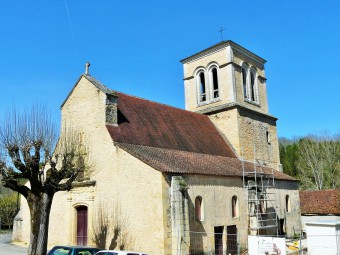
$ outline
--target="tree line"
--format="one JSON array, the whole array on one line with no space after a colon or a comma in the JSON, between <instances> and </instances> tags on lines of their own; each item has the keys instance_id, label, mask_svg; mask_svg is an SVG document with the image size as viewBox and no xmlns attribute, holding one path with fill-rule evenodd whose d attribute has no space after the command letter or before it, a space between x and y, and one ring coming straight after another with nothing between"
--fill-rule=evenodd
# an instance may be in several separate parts
<instances>
[{"instance_id":1,"label":"tree line","mask_svg":"<svg viewBox=\"0 0 340 255\"><path fill-rule=\"evenodd\" d=\"M288 174L296 178L300 181L300 189L305 190L315 190L336 189L340 189L340 134L333 135L326 134L322 135L309 135L305 137L292 139L282 138L279 139L280 158L284 173Z\"/></svg>"}]
</instances>

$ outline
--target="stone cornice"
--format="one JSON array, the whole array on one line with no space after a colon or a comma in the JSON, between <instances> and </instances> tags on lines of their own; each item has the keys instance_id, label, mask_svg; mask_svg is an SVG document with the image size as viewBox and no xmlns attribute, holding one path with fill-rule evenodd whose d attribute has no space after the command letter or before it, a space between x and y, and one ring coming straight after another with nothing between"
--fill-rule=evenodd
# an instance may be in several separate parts
<instances>
[{"instance_id":1,"label":"stone cornice","mask_svg":"<svg viewBox=\"0 0 340 255\"><path fill-rule=\"evenodd\" d=\"M84 187L95 186L96 182L95 180L84 180L82 181L76 181L72 183L72 188L79 187Z\"/></svg>"},{"instance_id":2,"label":"stone cornice","mask_svg":"<svg viewBox=\"0 0 340 255\"><path fill-rule=\"evenodd\" d=\"M236 64L233 62L228 62L219 66L220 69L225 67L231 64L234 65Z\"/></svg>"},{"instance_id":3,"label":"stone cornice","mask_svg":"<svg viewBox=\"0 0 340 255\"><path fill-rule=\"evenodd\" d=\"M181 60L180 62L183 64L185 64L196 60L212 54L216 52L220 51L224 49L229 45L225 43L227 42L221 42L219 43L214 45L206 49L195 54L191 56Z\"/></svg>"},{"instance_id":4,"label":"stone cornice","mask_svg":"<svg viewBox=\"0 0 340 255\"><path fill-rule=\"evenodd\" d=\"M234 103L229 103L211 107L197 111L195 112L202 114L208 115L221 112L227 110L235 108L237 108L248 111L254 114L259 115L272 120L275 121L279 120L275 117L269 114L263 112L257 111L246 106L242 104L232 102Z\"/></svg>"},{"instance_id":5,"label":"stone cornice","mask_svg":"<svg viewBox=\"0 0 340 255\"><path fill-rule=\"evenodd\" d=\"M264 77L259 75L258 74L258 78L263 82L267 81L267 78Z\"/></svg>"},{"instance_id":6,"label":"stone cornice","mask_svg":"<svg viewBox=\"0 0 340 255\"><path fill-rule=\"evenodd\" d=\"M189 80L194 78L194 76L190 76L183 79L184 80Z\"/></svg>"},{"instance_id":7,"label":"stone cornice","mask_svg":"<svg viewBox=\"0 0 340 255\"><path fill-rule=\"evenodd\" d=\"M232 49L237 51L242 54L252 59L257 62L261 65L264 65L267 61L259 56L255 54L243 47L231 41L228 43L231 45Z\"/></svg>"},{"instance_id":8,"label":"stone cornice","mask_svg":"<svg viewBox=\"0 0 340 255\"><path fill-rule=\"evenodd\" d=\"M243 47L230 40L226 41L223 41L208 48L193 55L179 61L183 64L189 63L196 60L222 50L228 47L229 45L235 52L235 50L259 63L260 65L264 65L266 62L266 60L262 58Z\"/></svg>"}]
</instances>

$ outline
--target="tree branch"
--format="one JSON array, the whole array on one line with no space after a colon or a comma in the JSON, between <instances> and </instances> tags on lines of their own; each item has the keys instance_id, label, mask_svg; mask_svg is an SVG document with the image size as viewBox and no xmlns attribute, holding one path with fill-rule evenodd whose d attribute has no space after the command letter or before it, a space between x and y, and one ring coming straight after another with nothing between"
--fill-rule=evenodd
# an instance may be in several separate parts
<instances>
[{"instance_id":1,"label":"tree branch","mask_svg":"<svg viewBox=\"0 0 340 255\"><path fill-rule=\"evenodd\" d=\"M27 186L19 184L17 180L13 179L9 179L3 178L2 180L3 186L11 189L15 191L16 191L22 195L27 199L28 193L30 190Z\"/></svg>"}]
</instances>

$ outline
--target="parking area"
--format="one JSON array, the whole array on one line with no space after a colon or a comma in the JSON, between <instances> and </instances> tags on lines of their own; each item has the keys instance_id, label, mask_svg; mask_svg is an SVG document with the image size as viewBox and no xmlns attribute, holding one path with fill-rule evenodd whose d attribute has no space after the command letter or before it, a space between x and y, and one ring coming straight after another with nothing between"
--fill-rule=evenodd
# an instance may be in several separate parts
<instances>
[{"instance_id":1,"label":"parking area","mask_svg":"<svg viewBox=\"0 0 340 255\"><path fill-rule=\"evenodd\" d=\"M3 255L23 255L27 254L27 248L25 247L18 246L11 244L11 239L12 233L10 232L0 232L0 254Z\"/></svg>"}]
</instances>

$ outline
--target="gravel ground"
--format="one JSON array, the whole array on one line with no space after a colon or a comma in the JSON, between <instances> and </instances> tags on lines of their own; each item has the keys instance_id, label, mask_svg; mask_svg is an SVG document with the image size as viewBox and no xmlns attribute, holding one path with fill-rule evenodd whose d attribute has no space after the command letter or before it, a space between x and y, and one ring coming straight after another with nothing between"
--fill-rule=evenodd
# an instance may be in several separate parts
<instances>
[{"instance_id":1,"label":"gravel ground","mask_svg":"<svg viewBox=\"0 0 340 255\"><path fill-rule=\"evenodd\" d=\"M0 255L23 255L27 254L27 248L25 247L18 246L11 244L11 240L12 232L1 233L0 231Z\"/></svg>"}]
</instances>

